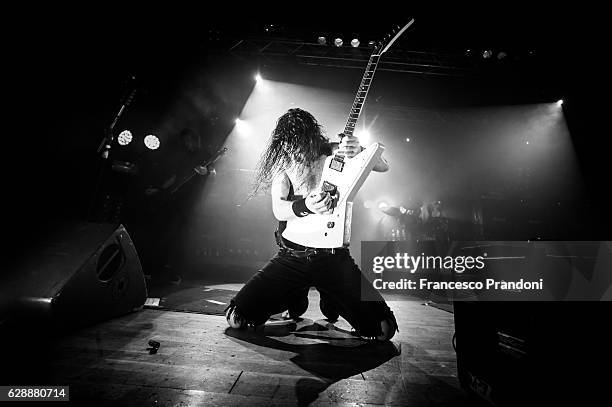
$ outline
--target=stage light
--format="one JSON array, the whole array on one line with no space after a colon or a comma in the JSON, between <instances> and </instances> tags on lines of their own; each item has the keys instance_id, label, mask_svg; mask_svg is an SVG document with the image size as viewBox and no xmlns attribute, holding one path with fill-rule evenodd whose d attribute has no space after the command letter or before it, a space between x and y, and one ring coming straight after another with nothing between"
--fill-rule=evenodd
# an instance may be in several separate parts
<instances>
[{"instance_id":1,"label":"stage light","mask_svg":"<svg viewBox=\"0 0 612 407\"><path fill-rule=\"evenodd\" d=\"M326 37L322 36L319 36L317 40L320 45L325 45L326 43Z\"/></svg>"},{"instance_id":2,"label":"stage light","mask_svg":"<svg viewBox=\"0 0 612 407\"><path fill-rule=\"evenodd\" d=\"M363 129L365 130L357 130L354 135L359 139L360 144L364 145L370 142L371 136L369 132L370 131Z\"/></svg>"},{"instance_id":3,"label":"stage light","mask_svg":"<svg viewBox=\"0 0 612 407\"><path fill-rule=\"evenodd\" d=\"M525 144L528 145L531 143L527 140L526 142L525 140Z\"/></svg>"},{"instance_id":4,"label":"stage light","mask_svg":"<svg viewBox=\"0 0 612 407\"><path fill-rule=\"evenodd\" d=\"M561 99L556 102L557 106L561 106L564 102L563 99Z\"/></svg>"},{"instance_id":5,"label":"stage light","mask_svg":"<svg viewBox=\"0 0 612 407\"><path fill-rule=\"evenodd\" d=\"M359 39L355 38L351 41L352 48L353 47L359 47L360 43Z\"/></svg>"},{"instance_id":6,"label":"stage light","mask_svg":"<svg viewBox=\"0 0 612 407\"><path fill-rule=\"evenodd\" d=\"M410 142L410 138L406 138L406 142Z\"/></svg>"},{"instance_id":7,"label":"stage light","mask_svg":"<svg viewBox=\"0 0 612 407\"><path fill-rule=\"evenodd\" d=\"M482 57L485 59L487 59L491 57L492 55L492 51L490 50L484 50L482 54Z\"/></svg>"},{"instance_id":8,"label":"stage light","mask_svg":"<svg viewBox=\"0 0 612 407\"><path fill-rule=\"evenodd\" d=\"M144 139L144 143L146 147L152 150L157 150L160 146L160 142L159 138L154 135L147 135Z\"/></svg>"},{"instance_id":9,"label":"stage light","mask_svg":"<svg viewBox=\"0 0 612 407\"><path fill-rule=\"evenodd\" d=\"M132 140L133 139L132 134L129 130L123 130L118 136L117 141L118 139L118 144L124 146L129 144Z\"/></svg>"},{"instance_id":10,"label":"stage light","mask_svg":"<svg viewBox=\"0 0 612 407\"><path fill-rule=\"evenodd\" d=\"M375 47L376 43L376 42L372 40L368 42L368 46L371 47Z\"/></svg>"},{"instance_id":11,"label":"stage light","mask_svg":"<svg viewBox=\"0 0 612 407\"><path fill-rule=\"evenodd\" d=\"M340 38L336 38L334 41L335 46L337 47L341 47L343 44L343 40Z\"/></svg>"},{"instance_id":12,"label":"stage light","mask_svg":"<svg viewBox=\"0 0 612 407\"><path fill-rule=\"evenodd\" d=\"M387 202L383 201L382 201L378 204L378 208L380 209L384 209L388 207L390 205Z\"/></svg>"},{"instance_id":13,"label":"stage light","mask_svg":"<svg viewBox=\"0 0 612 407\"><path fill-rule=\"evenodd\" d=\"M249 131L249 127L246 121L243 120L239 118L236 118L235 123L235 128L238 133L242 135L247 135Z\"/></svg>"},{"instance_id":14,"label":"stage light","mask_svg":"<svg viewBox=\"0 0 612 407\"><path fill-rule=\"evenodd\" d=\"M255 82L260 82L262 79L261 75L258 72L254 77L254 79L257 81Z\"/></svg>"}]
</instances>

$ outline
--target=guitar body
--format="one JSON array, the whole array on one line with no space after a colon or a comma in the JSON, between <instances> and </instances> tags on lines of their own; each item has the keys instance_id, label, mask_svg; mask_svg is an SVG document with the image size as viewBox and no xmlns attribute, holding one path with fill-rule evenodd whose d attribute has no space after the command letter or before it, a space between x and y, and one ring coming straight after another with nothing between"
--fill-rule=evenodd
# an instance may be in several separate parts
<instances>
[{"instance_id":1,"label":"guitar body","mask_svg":"<svg viewBox=\"0 0 612 407\"><path fill-rule=\"evenodd\" d=\"M307 247L324 248L333 248L346 247L350 244L352 208L354 197L365 181L374 166L381 156L385 147L379 143L374 143L355 156L349 159L332 155L326 159L319 187L322 190L333 191L332 196L335 196L332 213L324 215L316 214L288 221L282 236L290 241Z\"/></svg>"}]
</instances>

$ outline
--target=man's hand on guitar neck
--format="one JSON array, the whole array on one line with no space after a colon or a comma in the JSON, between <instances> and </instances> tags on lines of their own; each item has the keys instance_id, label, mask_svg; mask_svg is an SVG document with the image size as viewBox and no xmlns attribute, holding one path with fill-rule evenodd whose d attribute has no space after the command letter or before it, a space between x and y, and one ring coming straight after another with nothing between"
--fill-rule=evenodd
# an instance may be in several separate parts
<instances>
[{"instance_id":1,"label":"man's hand on guitar neck","mask_svg":"<svg viewBox=\"0 0 612 407\"><path fill-rule=\"evenodd\" d=\"M357 155L362 150L358 138L352 135L344 135L342 138L340 143L338 147L337 153L342 155L348 158L351 158Z\"/></svg>"},{"instance_id":2,"label":"man's hand on guitar neck","mask_svg":"<svg viewBox=\"0 0 612 407\"><path fill-rule=\"evenodd\" d=\"M359 144L358 138L352 135L343 135L341 143L338 146L337 153L347 157L347 158L351 158L355 156L365 149ZM372 171L379 172L384 172L388 171L389 167L387 161L381 156L379 160L375 164Z\"/></svg>"}]
</instances>

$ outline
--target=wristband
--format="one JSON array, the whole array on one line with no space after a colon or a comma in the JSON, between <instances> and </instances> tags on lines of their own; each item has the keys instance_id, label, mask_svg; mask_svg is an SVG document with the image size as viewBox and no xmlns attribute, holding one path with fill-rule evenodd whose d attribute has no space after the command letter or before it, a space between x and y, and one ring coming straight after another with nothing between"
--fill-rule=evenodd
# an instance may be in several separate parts
<instances>
[{"instance_id":1,"label":"wristband","mask_svg":"<svg viewBox=\"0 0 612 407\"><path fill-rule=\"evenodd\" d=\"M292 202L292 209L296 216L301 217L302 217L306 216L310 214L314 214L315 213L308 209L305 203L305 198L303 198Z\"/></svg>"}]
</instances>

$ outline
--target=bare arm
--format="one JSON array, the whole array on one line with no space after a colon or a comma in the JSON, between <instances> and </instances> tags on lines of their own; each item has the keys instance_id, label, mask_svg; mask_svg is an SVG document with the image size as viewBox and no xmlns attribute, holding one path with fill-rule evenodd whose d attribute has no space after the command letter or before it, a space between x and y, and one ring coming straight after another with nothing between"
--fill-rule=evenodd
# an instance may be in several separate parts
<instances>
[{"instance_id":1,"label":"bare arm","mask_svg":"<svg viewBox=\"0 0 612 407\"><path fill-rule=\"evenodd\" d=\"M290 190L290 182L288 177L284 171L273 179L271 189L272 201L272 205L274 216L280 221L284 221L297 218L297 216L292 209L292 201L286 200Z\"/></svg>"},{"instance_id":2,"label":"bare arm","mask_svg":"<svg viewBox=\"0 0 612 407\"><path fill-rule=\"evenodd\" d=\"M285 221L298 218L298 215L294 212L293 205L294 201L287 200L290 189L290 181L286 173L282 172L273 179L271 189L273 212L274 216L280 221ZM310 192L305 199L306 208L313 214L318 214L329 213L329 207L332 202L332 198L329 193L317 192Z\"/></svg>"}]
</instances>

